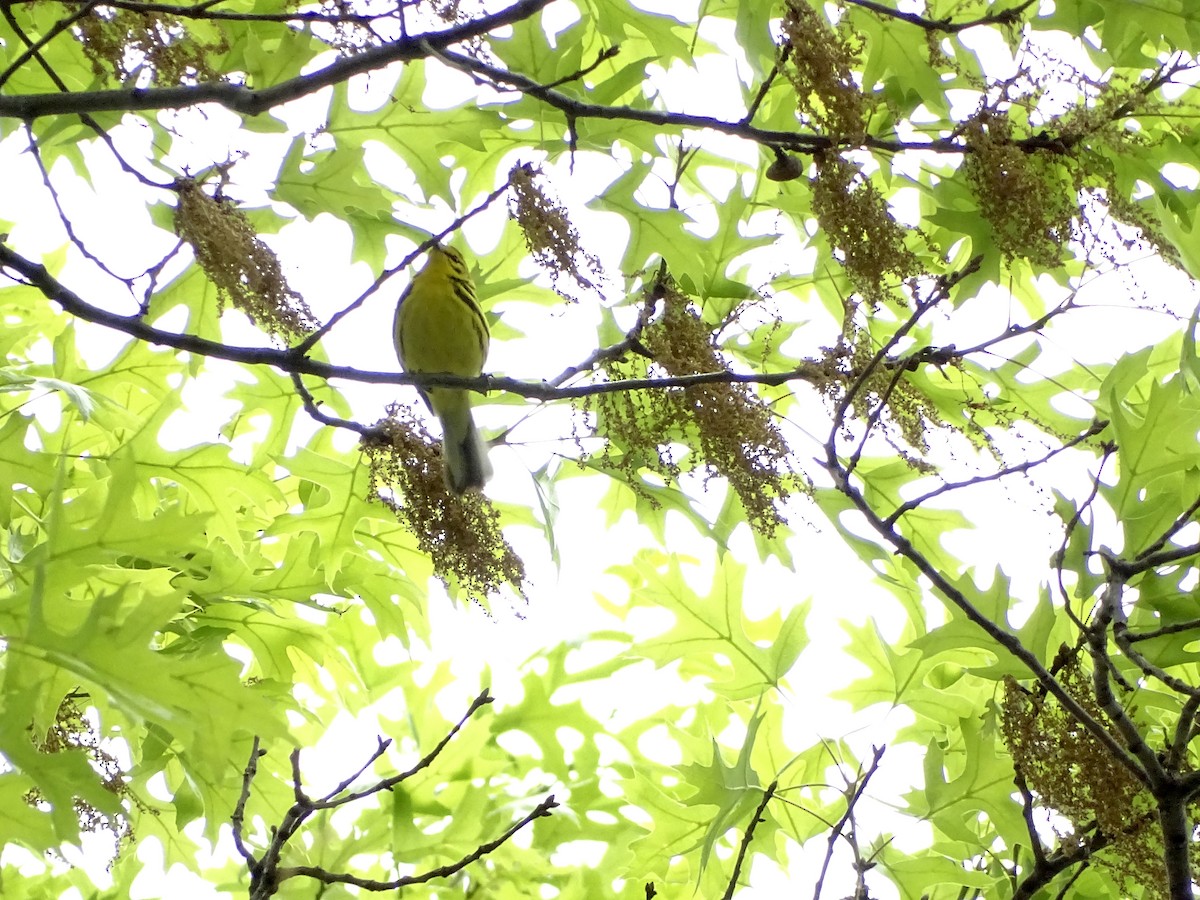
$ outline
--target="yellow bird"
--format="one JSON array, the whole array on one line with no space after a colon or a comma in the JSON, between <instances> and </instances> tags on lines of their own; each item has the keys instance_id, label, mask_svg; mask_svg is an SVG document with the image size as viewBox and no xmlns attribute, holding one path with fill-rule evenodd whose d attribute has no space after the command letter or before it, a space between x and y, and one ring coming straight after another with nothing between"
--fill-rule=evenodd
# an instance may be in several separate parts
<instances>
[{"instance_id":1,"label":"yellow bird","mask_svg":"<svg viewBox=\"0 0 1200 900\"><path fill-rule=\"evenodd\" d=\"M425 267L415 275L399 300L394 322L394 342L401 366L409 373L445 373L468 377L480 376L488 353L490 339L487 323L476 298L473 280L461 253L451 247L432 246ZM492 473L485 446L472 418L470 391L444 387L430 387L420 392L442 425L445 484L455 493L482 488Z\"/></svg>"}]
</instances>

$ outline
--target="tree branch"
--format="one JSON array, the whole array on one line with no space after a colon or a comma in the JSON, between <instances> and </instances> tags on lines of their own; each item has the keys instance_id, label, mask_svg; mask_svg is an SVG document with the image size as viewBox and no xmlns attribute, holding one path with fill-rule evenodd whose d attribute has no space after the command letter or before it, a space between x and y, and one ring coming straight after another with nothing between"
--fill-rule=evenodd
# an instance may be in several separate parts
<instances>
[{"instance_id":1,"label":"tree branch","mask_svg":"<svg viewBox=\"0 0 1200 900\"><path fill-rule=\"evenodd\" d=\"M1200 629L1200 619L1191 619L1144 632L1129 635L1129 641L1134 642L1148 640L1168 635L1192 631Z\"/></svg>"},{"instance_id":2,"label":"tree branch","mask_svg":"<svg viewBox=\"0 0 1200 900\"><path fill-rule=\"evenodd\" d=\"M449 743L461 730L469 719L481 708L494 702L486 688L475 698L466 712L430 752L409 770L379 781L370 787L335 799L332 794L314 805L316 809L334 808L380 792L389 790L431 765Z\"/></svg>"},{"instance_id":3,"label":"tree branch","mask_svg":"<svg viewBox=\"0 0 1200 900\"><path fill-rule=\"evenodd\" d=\"M310 358L294 348L283 350L265 347L232 346L193 335L170 332L148 325L138 316L124 316L94 306L60 283L42 266L22 257L0 241L0 266L13 269L48 298L60 304L66 312L83 320L99 324L152 344L249 365L268 365L290 374L310 375L326 379L341 379L359 383L457 387L481 393L500 390L528 398L547 401L634 390L654 390L717 383L755 383L775 386L795 381L821 383L827 376L820 363L804 361L790 371L758 374L720 371L690 375L603 382L573 387L563 387L545 382L527 382L516 379L487 375L476 378L466 378L449 374L384 372L334 365Z\"/></svg>"},{"instance_id":4,"label":"tree branch","mask_svg":"<svg viewBox=\"0 0 1200 900\"><path fill-rule=\"evenodd\" d=\"M873 12L881 16L913 24L927 31L954 34L974 27L999 24L1004 25L1014 25L1020 22L1020 18L1029 7L1034 6L1037 0L1027 0L1017 6L995 12L991 12L977 19L956 23L947 18L939 19L931 19L912 13L902 12L872 0L844 0L847 4Z\"/></svg>"},{"instance_id":5,"label":"tree branch","mask_svg":"<svg viewBox=\"0 0 1200 900\"><path fill-rule=\"evenodd\" d=\"M1177 772L1187 758L1187 749L1195 733L1198 713L1200 713L1200 695L1192 695L1182 709L1176 724L1174 737L1169 746L1166 761L1166 765Z\"/></svg>"},{"instance_id":6,"label":"tree branch","mask_svg":"<svg viewBox=\"0 0 1200 900\"><path fill-rule=\"evenodd\" d=\"M1175 790L1163 796L1156 794L1160 824L1162 829L1163 848L1167 879L1168 895L1173 900L1190 900L1193 896L1192 870L1189 852L1192 844L1192 826L1188 816L1186 795L1183 791Z\"/></svg>"},{"instance_id":7,"label":"tree branch","mask_svg":"<svg viewBox=\"0 0 1200 900\"><path fill-rule=\"evenodd\" d=\"M507 9L437 32L402 38L382 46L369 49L350 57L341 57L318 71L257 90L242 85L225 82L213 82L187 86L148 89L136 88L102 91L0 96L0 117L17 117L28 121L45 116L101 112L178 109L205 103L215 103L242 115L255 116L275 107L345 81L353 76L378 70L391 64L426 57L429 53L526 19L547 6L553 0L519 0Z\"/></svg>"},{"instance_id":8,"label":"tree branch","mask_svg":"<svg viewBox=\"0 0 1200 900\"><path fill-rule=\"evenodd\" d=\"M698 128L741 137L756 143L804 152L827 151L841 146L844 141L817 134L759 128L742 119L732 121L704 115L590 103L555 90L526 76L465 55L431 47L439 59L467 73L485 78L498 90L515 90L535 98L560 111L570 121L586 118L640 122L661 126ZM896 152L903 149L917 149L946 153L970 152L963 142L950 139L908 142L896 140L885 140L866 136L855 140L854 145L889 152Z\"/></svg>"},{"instance_id":9,"label":"tree branch","mask_svg":"<svg viewBox=\"0 0 1200 900\"><path fill-rule=\"evenodd\" d=\"M391 740L377 739L377 746L366 763L319 800L314 800L305 793L302 783L299 748L295 748L289 757L294 802L271 832L271 840L261 860L255 858L243 841L241 831L252 782L257 769L257 760L266 752L259 749L259 740L255 738L250 761L243 775L242 792L232 818L235 843L239 852L247 861L251 875L250 900L265 900L275 895L281 882L288 878L305 875L327 884L338 883L353 884L371 890L389 890L453 874L497 848L528 823L539 817L548 815L557 805L552 795L543 800L534 810L507 830L500 838L481 845L456 863L391 883L378 882L306 866L285 868L279 865L284 849L289 841L315 812L335 808L391 788L430 765L470 718L480 709L493 701L486 688L474 700L464 715L423 759L406 772L380 781L370 788L352 793L344 793L390 746Z\"/></svg>"},{"instance_id":10,"label":"tree branch","mask_svg":"<svg viewBox=\"0 0 1200 900\"><path fill-rule=\"evenodd\" d=\"M1126 658L1141 670L1145 675L1155 678L1171 689L1195 701L1200 702L1200 688L1172 675L1143 656L1133 645L1127 624L1123 620L1113 624L1113 636L1118 646Z\"/></svg>"},{"instance_id":11,"label":"tree branch","mask_svg":"<svg viewBox=\"0 0 1200 900\"><path fill-rule=\"evenodd\" d=\"M1160 566L1176 563L1194 556L1200 555L1200 543L1163 550L1146 556L1140 556L1132 561L1122 561L1124 571L1128 574L1136 574Z\"/></svg>"},{"instance_id":12,"label":"tree branch","mask_svg":"<svg viewBox=\"0 0 1200 900\"><path fill-rule=\"evenodd\" d=\"M1141 763L1133 771L1138 774L1139 780L1156 794L1168 777L1154 750L1150 747L1114 694L1108 675L1115 668L1109 659L1104 644L1106 629L1102 632L1089 634L1089 648L1093 657L1092 685L1096 700L1123 740L1128 750L1122 747L1122 762L1131 755Z\"/></svg>"},{"instance_id":13,"label":"tree branch","mask_svg":"<svg viewBox=\"0 0 1200 900\"><path fill-rule=\"evenodd\" d=\"M985 615L908 539L887 522L867 501L860 490L851 483L837 454L836 441L843 424L837 419L826 443L825 467L833 479L836 487L864 517L872 529L899 555L908 560L929 579L936 591L960 610L977 626L1028 669L1047 692L1053 695L1074 718L1103 744L1108 751L1142 783L1149 784L1147 774L1138 763L1101 723L1088 713L1062 686L1019 638L998 625Z\"/></svg>"},{"instance_id":14,"label":"tree branch","mask_svg":"<svg viewBox=\"0 0 1200 900\"><path fill-rule=\"evenodd\" d=\"M1111 840L1102 832L1096 831L1092 835L1079 839L1074 847L1060 849L1043 860L1037 860L1032 868L1017 884L1012 895L1013 900L1029 900L1060 874L1073 866L1079 867L1058 895L1059 899L1070 896L1069 890L1085 869L1092 855L1110 844Z\"/></svg>"},{"instance_id":15,"label":"tree branch","mask_svg":"<svg viewBox=\"0 0 1200 900\"><path fill-rule=\"evenodd\" d=\"M406 5L413 6L411 1L397 3L394 8L379 13L367 14L358 14L341 10L335 12L324 10L318 12L300 11L278 13L244 12L215 9L217 0L188 5L150 2L138 0L103 0L103 6L143 14L152 13L166 15L182 19L274 23L286 24L294 22L309 24L354 24L369 25L379 21L395 18L398 11ZM12 6L32 5L42 0L7 0ZM100 5L98 0L88 6Z\"/></svg>"}]
</instances>

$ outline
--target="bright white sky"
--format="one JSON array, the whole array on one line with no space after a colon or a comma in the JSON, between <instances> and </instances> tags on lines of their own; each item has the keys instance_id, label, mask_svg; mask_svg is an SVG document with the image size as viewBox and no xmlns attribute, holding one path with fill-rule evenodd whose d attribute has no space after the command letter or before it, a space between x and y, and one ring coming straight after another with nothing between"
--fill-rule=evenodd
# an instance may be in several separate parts
<instances>
[{"instance_id":1,"label":"bright white sky","mask_svg":"<svg viewBox=\"0 0 1200 900\"><path fill-rule=\"evenodd\" d=\"M615 556L596 552L596 535L619 536L625 548L649 543L649 535L628 514L617 529L607 528L600 502L605 480L577 478L563 481L558 498L565 525L557 534L563 565L553 568L542 533L517 527L508 534L531 570L531 603L520 618L430 600L436 633L453 636L453 664L461 686L439 698L447 715L456 718L478 690L481 661L487 659L499 707L519 695L520 665L539 651L612 624L590 599L595 591L616 599L626 587L605 571ZM809 504L797 501L788 512L797 533L790 543L800 569L791 573L773 561L752 569L745 594L750 615L757 617L811 599L810 646L791 675L794 745L806 746L817 736L844 736L868 759L871 745L888 742L908 717L879 707L854 715L824 694L863 673L838 650L845 642L841 621L873 619L893 639L904 625L892 602ZM172 247L173 237L124 214L139 187L119 172L106 152L93 148L87 157L93 173L91 186L59 164L54 179L78 233L95 254L137 271ZM1049 501L1019 482L979 492L975 532L953 536L950 548L988 577L1002 547L1004 560L1031 560L1028 570L1011 570L1020 596L1033 597L1044 562L1059 540L1057 523L1046 516ZM300 220L266 239L284 261L289 279L324 320L374 279L364 266L349 266L349 232L329 215L308 224ZM179 171L198 171L233 153L249 154L234 170L230 194L254 206L266 199L260 191L289 137L237 131L237 119L217 108L167 115L181 135L168 159ZM560 309L510 305L500 312L525 332L524 340L494 343L489 371L539 381L586 357L594 347L595 300ZM66 237L18 131L0 143L0 170L6 174L0 219L13 222L10 239L18 252L33 256L62 246ZM497 474L487 493L498 502L537 506L529 474L558 452L570 456L568 413L562 405L536 413L511 436L519 446L491 452ZM543 165L550 182L570 211L587 247L615 274L628 232L620 218L588 211L589 189L615 178L623 162L584 157L572 179L563 165ZM1098 312L1083 342L1062 345L1063 358L1109 359L1180 326L1176 320L1128 311L1123 282L1111 277L1097 282L1094 292L1112 291L1112 306ZM400 277L326 339L329 356L370 370L397 366L389 335L392 307L405 281ZM674 75L655 80L673 109L703 104L704 112L741 114L740 86L728 58L707 58L697 81ZM217 396L237 368L212 361L204 378L185 389L191 417L163 441L191 442L197 434L216 440L233 407ZM895 823L886 803L897 802L921 764L917 749L900 746L890 749L859 822L885 831ZM371 745L381 726L368 715L331 729L338 736L304 754L309 772L340 772L348 749ZM135 851L151 865L134 896L226 897L179 868L166 875L154 870L162 852L150 838L139 842ZM747 899L779 897L788 877L810 886L824 849L815 842L786 874L758 862ZM134 302L121 289L96 277L74 251L62 279L90 300L127 313ZM751 279L766 282L782 255L801 253L802 241L785 222L764 215L761 226L782 239L749 260ZM612 680L611 710L620 718L640 715L633 699L645 695L656 674L649 665L628 668ZM672 532L672 549L696 557L694 586L709 591L712 551L681 525ZM444 106L474 91L469 78L429 62L430 93ZM395 391L385 386L344 386L360 421L374 421ZM1197 301L1187 280L1151 261L1143 276L1189 311ZM316 132L328 100L321 94L278 112L294 132ZM803 455L815 456L818 448L803 432L823 438L828 417L814 397L808 415L788 426ZM471 223L466 234L473 252L485 256L505 214L502 205ZM114 352L114 335L79 322L80 344L96 365ZM756 164L758 152L730 138L704 135L705 149ZM384 151L367 155L377 178L401 186L409 180ZM459 211L398 210L398 214L432 229L445 227ZM478 417L485 431L512 425L513 407L484 405ZM261 335L233 312L223 322L230 342L256 343ZM380 102L395 72L356 81L370 105ZM128 149L144 147L149 134L135 123L118 129L118 142ZM1086 473L1067 460L1052 473L1058 485L1081 485ZM69 854L104 885L107 846L93 858ZM851 891L848 866L837 867L826 886L830 898ZM732 546L737 559L755 561L753 544L744 528ZM897 843L927 841L927 831L907 823ZM986 48L988 63L1002 68L1008 53L999 41ZM1010 313L1007 299L997 294L991 308L1001 320ZM665 741L647 752L670 761L675 748ZM51 397L38 405L38 414L54 417L59 401ZM633 623L651 633L666 624L649 616ZM693 205L687 212L715 223L716 212ZM720 488L713 497L697 496L697 502L719 509ZM570 16L571 4L559 1L548 14ZM607 303L620 297L621 284L607 285ZM897 214L915 221L915 209L900 206ZM964 116L975 107L974 97L962 98ZM393 262L411 247L390 247ZM356 437L344 434L344 447L351 452ZM387 715L395 704L385 700L379 710ZM726 36L710 33L705 36L726 44Z\"/></svg>"}]
</instances>

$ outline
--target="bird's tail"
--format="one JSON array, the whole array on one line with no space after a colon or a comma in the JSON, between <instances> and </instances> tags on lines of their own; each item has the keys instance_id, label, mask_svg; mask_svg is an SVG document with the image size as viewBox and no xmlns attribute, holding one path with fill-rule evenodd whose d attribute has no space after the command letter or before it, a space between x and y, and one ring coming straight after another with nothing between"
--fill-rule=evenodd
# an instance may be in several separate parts
<instances>
[{"instance_id":1,"label":"bird's tail","mask_svg":"<svg viewBox=\"0 0 1200 900\"><path fill-rule=\"evenodd\" d=\"M443 429L444 476L448 488L456 494L475 489L482 489L492 472L485 445L475 425L471 411L469 393L464 391L431 391L431 399Z\"/></svg>"}]
</instances>

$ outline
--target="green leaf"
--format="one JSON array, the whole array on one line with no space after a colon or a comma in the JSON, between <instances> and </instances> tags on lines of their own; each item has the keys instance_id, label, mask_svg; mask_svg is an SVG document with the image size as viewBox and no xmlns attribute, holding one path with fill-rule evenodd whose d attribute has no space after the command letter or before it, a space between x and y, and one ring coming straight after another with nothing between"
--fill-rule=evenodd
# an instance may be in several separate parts
<instances>
[{"instance_id":1,"label":"green leaf","mask_svg":"<svg viewBox=\"0 0 1200 900\"><path fill-rule=\"evenodd\" d=\"M682 674L707 676L713 689L732 700L756 696L768 687L778 687L808 641L803 624L808 604L794 606L785 619L776 611L763 620L749 621L742 611L742 589L746 568L729 557L723 558L715 573L711 593L703 597L695 595L686 582L678 560L644 553L626 575L635 591L644 596L644 601L674 614L674 626L656 639L637 644L635 652L661 666L678 662Z\"/></svg>"},{"instance_id":2,"label":"green leaf","mask_svg":"<svg viewBox=\"0 0 1200 900\"><path fill-rule=\"evenodd\" d=\"M746 818L761 800L764 792L757 776L750 765L750 757L762 716L753 716L748 724L745 739L736 761L731 767L725 764L718 742L712 740L712 759L708 765L692 764L680 768L686 783L695 791L687 801L689 805L706 805L716 807L717 811L704 835L699 865L702 872L706 867L716 843L734 823Z\"/></svg>"},{"instance_id":3,"label":"green leaf","mask_svg":"<svg viewBox=\"0 0 1200 900\"><path fill-rule=\"evenodd\" d=\"M349 178L354 179L353 167L343 160L359 158L367 142L378 142L408 168L427 201L439 197L451 203L450 170L442 162L442 155L462 156L465 152L485 150L483 136L493 125L492 117L473 106L462 106L443 110L425 107L425 67L418 62L406 65L388 101L381 107L371 110L356 110L351 106L347 90L342 86L335 89L326 127L337 143L337 152L329 155L335 182L328 188L334 191ZM365 180L362 191L368 214L379 207Z\"/></svg>"}]
</instances>

